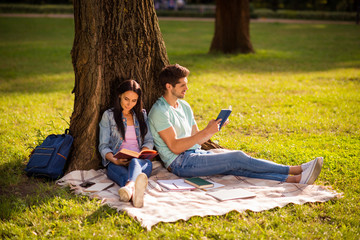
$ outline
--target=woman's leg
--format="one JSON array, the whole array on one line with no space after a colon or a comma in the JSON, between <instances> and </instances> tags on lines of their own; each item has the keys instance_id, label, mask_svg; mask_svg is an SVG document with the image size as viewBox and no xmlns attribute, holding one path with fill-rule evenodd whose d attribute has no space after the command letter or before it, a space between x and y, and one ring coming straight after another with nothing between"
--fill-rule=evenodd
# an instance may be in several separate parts
<instances>
[{"instance_id":1,"label":"woman's leg","mask_svg":"<svg viewBox=\"0 0 360 240\"><path fill-rule=\"evenodd\" d=\"M130 163L129 166L129 185L127 186L132 186L133 188L132 202L134 207L138 207L139 208L143 206L144 202L144 193L148 184L148 176L149 178L152 170L152 163L150 160L146 159L141 159L133 158Z\"/></svg>"},{"instance_id":2,"label":"woman's leg","mask_svg":"<svg viewBox=\"0 0 360 240\"><path fill-rule=\"evenodd\" d=\"M289 166L278 164L265 160L253 158L240 151L232 151L221 153L212 153L207 151L198 150L194 151L188 151L178 157L170 166L172 168L172 172L181 177L186 177L203 176L220 174L225 175L233 175L282 181L286 181L289 173Z\"/></svg>"},{"instance_id":3,"label":"woman's leg","mask_svg":"<svg viewBox=\"0 0 360 240\"><path fill-rule=\"evenodd\" d=\"M111 163L109 163L109 165L107 167L107 175L109 178L110 179L115 182L120 186L122 187L125 186L129 178L128 177L128 168L123 166L119 166L115 164Z\"/></svg>"},{"instance_id":4,"label":"woman's leg","mask_svg":"<svg viewBox=\"0 0 360 240\"><path fill-rule=\"evenodd\" d=\"M149 178L152 171L152 163L150 160L146 159L141 159L133 158L130 163L128 167L129 176L128 177L129 181L135 182L139 174L143 172L144 173L148 176Z\"/></svg>"}]
</instances>

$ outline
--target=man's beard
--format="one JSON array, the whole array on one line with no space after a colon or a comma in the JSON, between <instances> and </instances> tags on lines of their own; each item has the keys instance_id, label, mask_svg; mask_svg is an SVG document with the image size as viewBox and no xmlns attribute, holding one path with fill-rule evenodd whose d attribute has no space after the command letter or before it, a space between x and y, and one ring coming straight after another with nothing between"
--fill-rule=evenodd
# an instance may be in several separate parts
<instances>
[{"instance_id":1,"label":"man's beard","mask_svg":"<svg viewBox=\"0 0 360 240\"><path fill-rule=\"evenodd\" d=\"M174 91L172 91L172 94L179 99L183 99L185 96L185 94L178 94Z\"/></svg>"}]
</instances>

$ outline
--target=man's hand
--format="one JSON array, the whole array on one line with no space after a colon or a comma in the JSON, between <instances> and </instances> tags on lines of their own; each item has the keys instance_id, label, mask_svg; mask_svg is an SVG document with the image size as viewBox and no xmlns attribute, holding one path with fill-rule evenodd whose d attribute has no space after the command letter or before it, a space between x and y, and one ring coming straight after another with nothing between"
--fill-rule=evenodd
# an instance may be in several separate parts
<instances>
[{"instance_id":1,"label":"man's hand","mask_svg":"<svg viewBox=\"0 0 360 240\"><path fill-rule=\"evenodd\" d=\"M172 126L168 128L159 132L158 132L160 136L171 151L175 154L179 154L187 150L197 144L201 145L212 137L216 133L219 131L219 126L221 119L217 120L211 120L208 124L203 130L199 131L196 124L192 126L192 135L188 137L181 138L177 138L175 130Z\"/></svg>"},{"instance_id":2,"label":"man's hand","mask_svg":"<svg viewBox=\"0 0 360 240\"><path fill-rule=\"evenodd\" d=\"M207 133L211 136L218 132L219 130L219 128L221 120L222 119L214 120L215 119L211 120L210 121L208 124L204 129L205 132L206 130L206 134Z\"/></svg>"},{"instance_id":3,"label":"man's hand","mask_svg":"<svg viewBox=\"0 0 360 240\"><path fill-rule=\"evenodd\" d=\"M224 123L222 127L226 127L224 126L228 125L229 121L229 119L227 119Z\"/></svg>"}]
</instances>

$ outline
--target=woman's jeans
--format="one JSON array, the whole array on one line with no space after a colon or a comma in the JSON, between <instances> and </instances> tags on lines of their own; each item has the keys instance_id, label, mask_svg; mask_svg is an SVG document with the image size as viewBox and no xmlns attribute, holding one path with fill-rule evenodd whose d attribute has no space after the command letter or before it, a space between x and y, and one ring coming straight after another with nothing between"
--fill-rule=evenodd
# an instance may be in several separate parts
<instances>
[{"instance_id":1,"label":"woman's jeans","mask_svg":"<svg viewBox=\"0 0 360 240\"><path fill-rule=\"evenodd\" d=\"M112 181L116 182L119 186L123 187L129 181L135 181L138 175L143 172L144 173L145 173L149 178L152 171L152 163L150 160L146 159L141 159L133 158L128 166L119 166L110 162L107 167L107 175Z\"/></svg>"},{"instance_id":2,"label":"woman's jeans","mask_svg":"<svg viewBox=\"0 0 360 240\"><path fill-rule=\"evenodd\" d=\"M252 158L241 151L231 151L216 153L199 149L182 152L170 165L171 171L179 177L188 177L207 176L220 174L221 175L232 175L248 177L281 181L285 181L287 180L290 167L265 160Z\"/></svg>"}]
</instances>

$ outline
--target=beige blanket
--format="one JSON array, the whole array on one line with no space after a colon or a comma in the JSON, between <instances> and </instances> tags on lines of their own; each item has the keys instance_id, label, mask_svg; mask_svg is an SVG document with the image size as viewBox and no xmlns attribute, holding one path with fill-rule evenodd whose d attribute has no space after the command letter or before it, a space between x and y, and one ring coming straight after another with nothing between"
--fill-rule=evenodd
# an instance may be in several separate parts
<instances>
[{"instance_id":1,"label":"beige blanket","mask_svg":"<svg viewBox=\"0 0 360 240\"><path fill-rule=\"evenodd\" d=\"M84 192L84 189L78 185L85 181L102 182L112 182L107 178L105 170L74 171L69 173L56 182L63 186L70 186L76 194L84 194L101 199L103 204L106 204L120 211L125 211L132 217L140 222L142 226L150 230L152 226L160 222L174 222L181 219L186 220L193 216L222 215L234 210L241 212L247 210L251 210L257 212L284 206L290 203L299 204L303 204L307 202L324 202L341 195L322 186L285 183L275 181L233 176L217 176L207 177L206 179L225 185L217 190L238 188L242 188L257 194L254 198L219 201L208 195L203 190L183 191L169 191L160 187L155 180L164 179L177 179L177 176L169 172L162 166L160 162L153 161L153 170L144 198L144 208L134 208L131 203L120 202L118 199L118 192L119 186L115 184L111 187L102 191L93 193Z\"/></svg>"}]
</instances>

